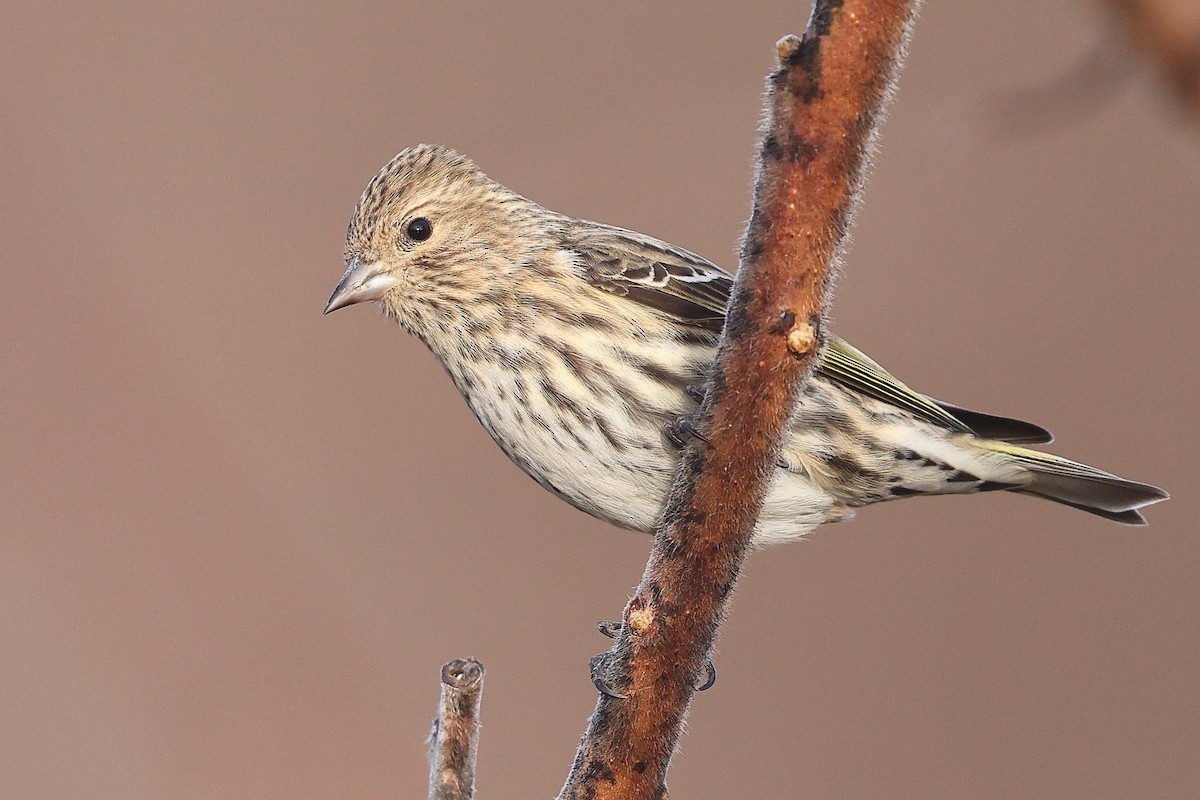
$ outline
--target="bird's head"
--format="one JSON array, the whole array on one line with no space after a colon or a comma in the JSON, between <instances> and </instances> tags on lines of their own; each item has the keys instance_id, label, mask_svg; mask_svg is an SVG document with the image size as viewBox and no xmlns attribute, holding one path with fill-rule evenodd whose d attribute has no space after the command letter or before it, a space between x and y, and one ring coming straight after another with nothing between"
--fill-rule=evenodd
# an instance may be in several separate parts
<instances>
[{"instance_id":1,"label":"bird's head","mask_svg":"<svg viewBox=\"0 0 1200 800\"><path fill-rule=\"evenodd\" d=\"M538 223L539 207L488 178L470 159L441 146L419 145L402 151L369 182L358 203L347 232L345 250L346 270L325 307L324 313L369 300L378 301L385 312L419 333L432 318L460 314L477 303L482 296L526 257L528 243L539 239L530 228Z\"/></svg>"}]
</instances>

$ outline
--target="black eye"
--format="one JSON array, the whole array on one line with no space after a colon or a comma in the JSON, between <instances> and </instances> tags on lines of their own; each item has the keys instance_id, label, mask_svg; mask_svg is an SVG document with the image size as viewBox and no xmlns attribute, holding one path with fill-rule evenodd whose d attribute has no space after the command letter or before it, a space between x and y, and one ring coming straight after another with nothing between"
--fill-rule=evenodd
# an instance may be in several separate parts
<instances>
[{"instance_id":1,"label":"black eye","mask_svg":"<svg viewBox=\"0 0 1200 800\"><path fill-rule=\"evenodd\" d=\"M432 234L432 223L424 217L415 219L409 223L406 229L406 233L408 237L415 241L426 241Z\"/></svg>"}]
</instances>

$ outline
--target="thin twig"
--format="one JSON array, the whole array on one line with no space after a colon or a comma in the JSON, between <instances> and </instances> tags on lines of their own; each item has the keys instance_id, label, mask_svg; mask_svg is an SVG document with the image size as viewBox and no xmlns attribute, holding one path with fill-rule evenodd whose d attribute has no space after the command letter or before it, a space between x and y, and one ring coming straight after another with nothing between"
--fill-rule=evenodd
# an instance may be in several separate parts
<instances>
[{"instance_id":1,"label":"thin twig","mask_svg":"<svg viewBox=\"0 0 1200 800\"><path fill-rule=\"evenodd\" d=\"M484 674L483 664L471 658L454 660L443 666L441 673L441 688L439 711L431 738L431 768L429 784L429 796L431 800L470 800L475 794L475 768L479 737L479 714Z\"/></svg>"},{"instance_id":2,"label":"thin twig","mask_svg":"<svg viewBox=\"0 0 1200 800\"><path fill-rule=\"evenodd\" d=\"M828 290L861 182L875 128L902 56L917 0L818 0L804 38L787 37L778 44L779 69L769 77L768 120L762 141L752 217L741 248L741 262L716 363L699 416L700 441L687 448L642 580L625 610L620 637L594 667L594 678L610 691L602 692L560 798L664 798L667 770L687 710L747 550L795 400L821 346Z\"/></svg>"}]
</instances>

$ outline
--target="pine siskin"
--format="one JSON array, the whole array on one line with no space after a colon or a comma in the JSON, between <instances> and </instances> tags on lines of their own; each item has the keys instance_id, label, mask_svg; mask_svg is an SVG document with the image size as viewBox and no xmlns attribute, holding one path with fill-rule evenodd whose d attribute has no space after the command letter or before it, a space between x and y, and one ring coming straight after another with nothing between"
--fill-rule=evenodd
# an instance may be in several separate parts
<instances>
[{"instance_id":1,"label":"pine siskin","mask_svg":"<svg viewBox=\"0 0 1200 800\"><path fill-rule=\"evenodd\" d=\"M468 159L446 148L423 145L400 152L366 187L350 224L344 253L348 266L324 312L371 299L434 352L483 426L509 457L538 483L584 511L629 529L652 531L665 502L680 455L670 426L696 409L695 387L703 384L723 322L732 277L693 253L638 233L553 213L489 179ZM1145 524L1137 509L1167 498L1165 491L1020 445L1050 442L1050 433L1032 424L958 408L912 391L847 342L831 336L814 375L805 387L756 529L755 545L796 539L820 523L846 518L854 507L907 496L1005 490L1047 498L1123 523Z\"/></svg>"}]
</instances>

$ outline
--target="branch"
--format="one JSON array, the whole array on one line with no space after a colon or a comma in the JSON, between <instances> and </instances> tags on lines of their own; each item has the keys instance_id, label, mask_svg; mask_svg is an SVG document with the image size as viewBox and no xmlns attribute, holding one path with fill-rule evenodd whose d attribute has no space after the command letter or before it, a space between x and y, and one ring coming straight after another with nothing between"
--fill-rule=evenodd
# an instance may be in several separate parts
<instances>
[{"instance_id":1,"label":"branch","mask_svg":"<svg viewBox=\"0 0 1200 800\"><path fill-rule=\"evenodd\" d=\"M697 420L703 444L693 443L685 453L640 585L624 611L622 631L613 648L595 663L595 676L614 696L602 693L559 798L660 798L666 795L666 774L697 679L710 651L751 539L792 409L822 343L827 295L882 107L888 98L918 0L818 0L804 37L787 37L778 44L779 68L768 79L768 120L761 144L753 207L716 361Z\"/></svg>"},{"instance_id":2,"label":"branch","mask_svg":"<svg viewBox=\"0 0 1200 800\"><path fill-rule=\"evenodd\" d=\"M429 800L469 800L474 796L475 768L479 736L479 716L484 670L482 664L471 658L454 660L443 666L441 673L441 690L438 717L435 721L431 741L432 745L429 790Z\"/></svg>"}]
</instances>

